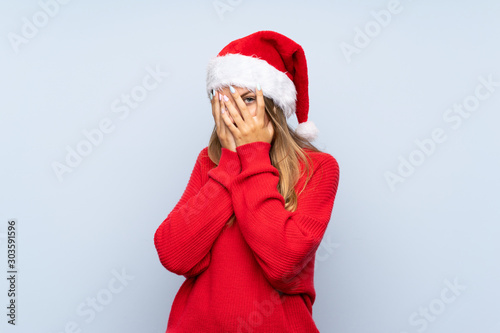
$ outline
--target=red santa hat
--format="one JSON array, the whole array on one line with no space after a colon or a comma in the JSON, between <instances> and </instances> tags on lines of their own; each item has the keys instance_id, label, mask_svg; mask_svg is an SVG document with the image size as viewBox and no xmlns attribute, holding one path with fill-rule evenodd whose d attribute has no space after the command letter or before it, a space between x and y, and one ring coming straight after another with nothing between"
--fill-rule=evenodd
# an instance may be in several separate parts
<instances>
[{"instance_id":1,"label":"red santa hat","mask_svg":"<svg viewBox=\"0 0 500 333\"><path fill-rule=\"evenodd\" d=\"M261 86L264 96L272 99L284 112L287 119L295 113L299 122L295 132L310 141L316 140L318 130L314 123L308 119L309 104L307 67L305 55L301 46L286 36L273 31L259 31L244 37L233 41L223 48L216 57L210 60L207 69L207 79L206 86L208 97L212 90L231 85L254 91L258 82Z\"/></svg>"}]
</instances>

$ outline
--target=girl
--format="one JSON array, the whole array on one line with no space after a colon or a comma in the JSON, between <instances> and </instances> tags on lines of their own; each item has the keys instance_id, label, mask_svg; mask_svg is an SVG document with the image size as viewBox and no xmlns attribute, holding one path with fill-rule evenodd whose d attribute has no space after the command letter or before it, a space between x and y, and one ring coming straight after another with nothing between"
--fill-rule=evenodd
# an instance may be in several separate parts
<instances>
[{"instance_id":1,"label":"girl","mask_svg":"<svg viewBox=\"0 0 500 333\"><path fill-rule=\"evenodd\" d=\"M155 232L154 242L161 263L168 270L186 278L173 300L166 332L170 333L185 332L319 332L312 317L312 307L316 295L313 282L315 255L330 220L339 179L339 167L335 157L319 150L310 143L316 137L317 129L308 118L308 85L306 60L301 46L285 36L272 31L260 31L230 43L209 63L207 77L207 93L210 98L215 125L209 144L199 153L187 186L178 203ZM286 119L296 113L299 123L295 131L288 126Z\"/></svg>"}]
</instances>

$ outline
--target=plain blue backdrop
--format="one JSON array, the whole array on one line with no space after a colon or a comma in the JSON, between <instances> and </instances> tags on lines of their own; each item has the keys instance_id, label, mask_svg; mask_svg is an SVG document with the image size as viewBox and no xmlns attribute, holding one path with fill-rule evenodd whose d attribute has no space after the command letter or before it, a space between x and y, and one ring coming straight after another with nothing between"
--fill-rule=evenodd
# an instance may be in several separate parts
<instances>
[{"instance_id":1,"label":"plain blue backdrop","mask_svg":"<svg viewBox=\"0 0 500 333\"><path fill-rule=\"evenodd\" d=\"M309 66L310 118L320 130L316 145L336 158L340 167L340 181L331 220L316 257L314 318L321 333L500 332L499 204L500 43L500 3L496 1L263 1L231 0L189 2L169 1L87 1L25 0L0 3L1 104L0 113L0 267L7 274L6 236L8 219L18 220L17 326L7 324L7 281L0 283L1 332L165 332L171 304L184 278L167 271L160 263L153 242L154 232L181 197L199 151L207 145L214 123L205 89L206 63L230 42L259 30L275 30L303 45Z\"/></svg>"}]
</instances>

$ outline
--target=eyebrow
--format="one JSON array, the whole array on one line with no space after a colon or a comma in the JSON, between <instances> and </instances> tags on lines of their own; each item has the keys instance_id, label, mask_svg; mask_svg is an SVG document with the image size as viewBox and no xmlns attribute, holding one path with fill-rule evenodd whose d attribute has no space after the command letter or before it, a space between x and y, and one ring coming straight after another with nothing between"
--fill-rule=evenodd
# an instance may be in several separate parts
<instances>
[{"instance_id":1,"label":"eyebrow","mask_svg":"<svg viewBox=\"0 0 500 333\"><path fill-rule=\"evenodd\" d=\"M244 93L239 96L243 97L249 94L253 94L253 92L252 91L248 91Z\"/></svg>"}]
</instances>

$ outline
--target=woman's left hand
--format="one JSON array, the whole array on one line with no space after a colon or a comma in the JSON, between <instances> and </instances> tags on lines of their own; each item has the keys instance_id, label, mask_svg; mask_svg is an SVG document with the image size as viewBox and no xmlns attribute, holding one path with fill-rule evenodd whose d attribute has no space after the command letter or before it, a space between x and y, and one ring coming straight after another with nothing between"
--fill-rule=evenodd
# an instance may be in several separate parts
<instances>
[{"instance_id":1,"label":"woman's left hand","mask_svg":"<svg viewBox=\"0 0 500 333\"><path fill-rule=\"evenodd\" d=\"M257 104L256 111L256 115L252 116L247 109L246 105L237 91L231 94L243 116L241 116L229 99L227 102L223 99L221 101L228 111L236 123L237 128L233 123L226 112L221 114L222 118L226 125L232 133L237 147L238 146L258 141L262 141L271 143L274 134L274 130L271 120L266 123L265 114L265 104L262 90L256 89L256 98Z\"/></svg>"}]
</instances>

